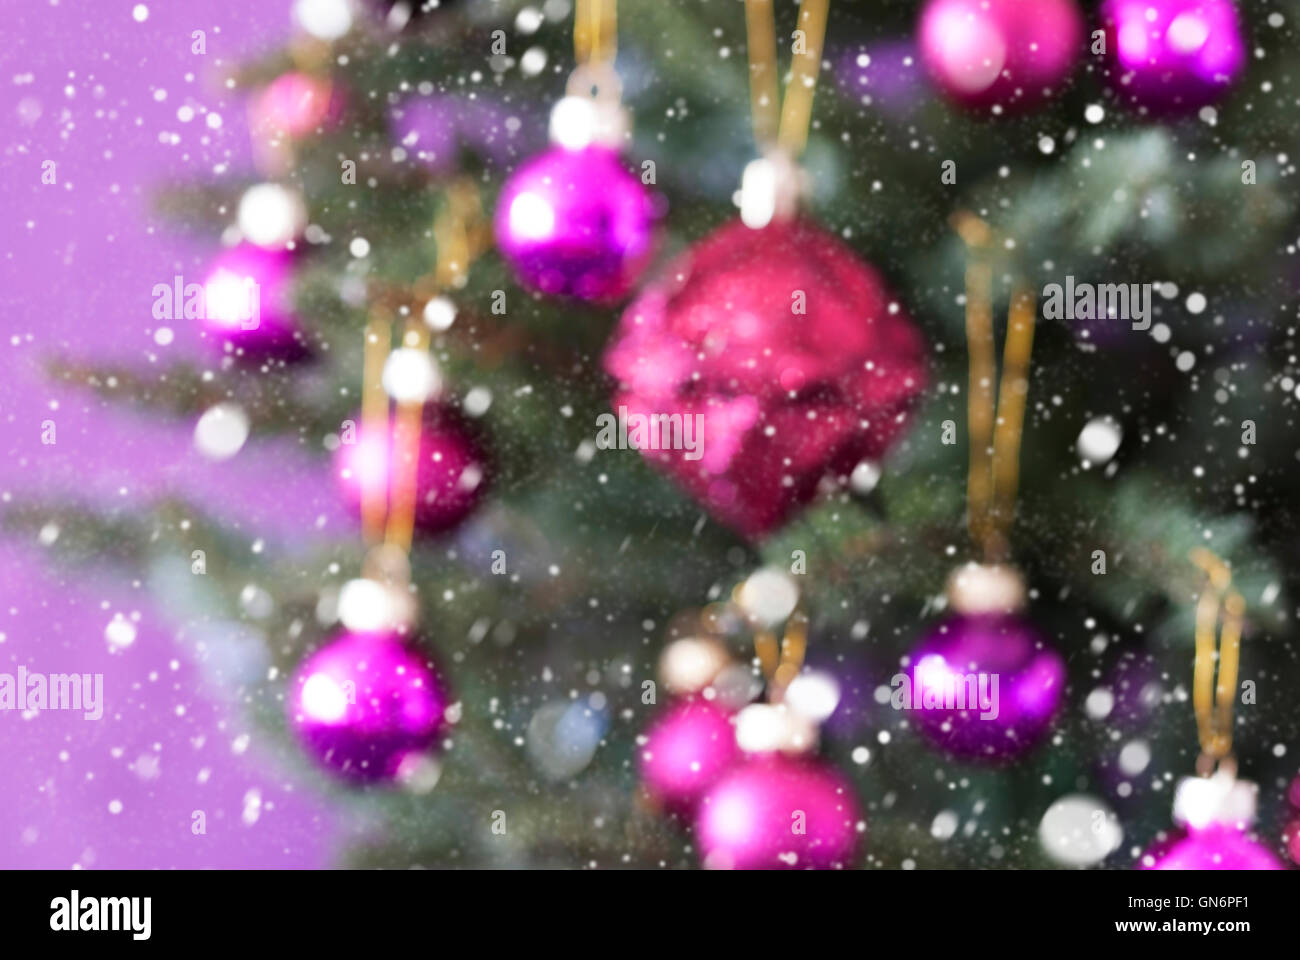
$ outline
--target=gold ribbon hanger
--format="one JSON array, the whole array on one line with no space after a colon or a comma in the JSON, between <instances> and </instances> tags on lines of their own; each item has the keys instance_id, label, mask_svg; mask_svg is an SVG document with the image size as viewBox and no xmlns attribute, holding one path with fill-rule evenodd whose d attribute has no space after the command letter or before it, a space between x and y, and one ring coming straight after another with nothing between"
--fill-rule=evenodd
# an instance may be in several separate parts
<instances>
[{"instance_id":1,"label":"gold ribbon hanger","mask_svg":"<svg viewBox=\"0 0 1300 960\"><path fill-rule=\"evenodd\" d=\"M986 223L972 214L963 211L953 218L954 226L969 251L966 275L966 331L969 359L968 418L970 457L968 480L968 530L985 563L1004 562L1009 556L1010 531L1014 522L1019 476L1019 459L1029 383L1029 371L1036 317L1036 301L1032 289L1019 281L1013 287L1004 352L1002 374L995 399L994 384L997 377L992 295L992 269L986 255L994 235Z\"/></svg>"},{"instance_id":2,"label":"gold ribbon hanger","mask_svg":"<svg viewBox=\"0 0 1300 960\"><path fill-rule=\"evenodd\" d=\"M1197 765L1198 772L1206 776L1221 762L1231 762L1234 706L1239 668L1239 657L1245 610L1244 598L1231 585L1231 570L1223 561L1205 547L1192 550L1191 561L1206 573L1207 584L1198 601L1196 610L1193 703L1201 752Z\"/></svg>"},{"instance_id":3,"label":"gold ribbon hanger","mask_svg":"<svg viewBox=\"0 0 1300 960\"><path fill-rule=\"evenodd\" d=\"M423 413L423 402L398 402L388 462L387 488L362 485L363 536L370 549L364 568L371 572L390 571L394 568L393 553L409 554L413 536L420 439ZM434 270L417 280L407 301L407 318L402 336L402 347L427 351L431 340L429 328L416 317L415 300L427 300L441 291L457 289L466 283L469 265L488 245L478 192L471 181L462 178L448 189L445 202L434 220L434 235L437 252ZM383 436L389 427L390 403L382 382L383 369L392 349L392 311L385 303L373 305L365 333L362 427L365 436Z\"/></svg>"},{"instance_id":4,"label":"gold ribbon hanger","mask_svg":"<svg viewBox=\"0 0 1300 960\"><path fill-rule=\"evenodd\" d=\"M579 67L594 66L614 63L617 51L617 0L577 0L575 8L574 36L575 60Z\"/></svg>"},{"instance_id":5,"label":"gold ribbon hanger","mask_svg":"<svg viewBox=\"0 0 1300 960\"><path fill-rule=\"evenodd\" d=\"M801 155L806 145L817 78L820 68L830 0L801 0L796 28L802 33L802 43L794 54L783 103L779 103L775 19L772 0L745 0L750 79L751 110L755 138L761 153L777 145L793 159Z\"/></svg>"}]
</instances>

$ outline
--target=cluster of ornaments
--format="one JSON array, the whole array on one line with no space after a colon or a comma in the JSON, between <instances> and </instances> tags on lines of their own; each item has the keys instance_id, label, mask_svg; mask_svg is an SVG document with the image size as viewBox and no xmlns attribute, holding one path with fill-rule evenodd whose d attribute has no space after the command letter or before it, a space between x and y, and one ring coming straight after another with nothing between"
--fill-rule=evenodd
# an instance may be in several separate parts
<instances>
[{"instance_id":1,"label":"cluster of ornaments","mask_svg":"<svg viewBox=\"0 0 1300 960\"><path fill-rule=\"evenodd\" d=\"M709 637L680 639L666 647L660 662L660 678L675 698L658 714L639 741L640 772L645 789L661 809L691 823L702 864L709 869L835 869L851 866L865 827L849 780L811 754L818 744L818 726L835 710L839 689L830 675L805 670L789 684L779 705L752 701L757 689L751 667L734 662L718 640Z\"/></svg>"},{"instance_id":2,"label":"cluster of ornaments","mask_svg":"<svg viewBox=\"0 0 1300 960\"><path fill-rule=\"evenodd\" d=\"M917 28L921 57L936 84L951 100L972 108L1011 112L1040 102L1059 90L1091 45L1083 16L1074 0L930 0L923 7ZM1164 113L1190 112L1211 103L1231 87L1244 69L1246 42L1233 0L1104 0L1100 12L1109 76L1120 98L1140 109Z\"/></svg>"}]
</instances>

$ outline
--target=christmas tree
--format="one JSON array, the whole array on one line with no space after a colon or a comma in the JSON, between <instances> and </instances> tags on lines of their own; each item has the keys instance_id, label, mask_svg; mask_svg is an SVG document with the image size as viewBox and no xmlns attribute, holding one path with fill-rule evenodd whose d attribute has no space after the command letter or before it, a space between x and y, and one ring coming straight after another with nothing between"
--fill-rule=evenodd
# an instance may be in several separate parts
<instances>
[{"instance_id":1,"label":"christmas tree","mask_svg":"<svg viewBox=\"0 0 1300 960\"><path fill-rule=\"evenodd\" d=\"M312 484L336 488L356 520L305 531L297 550L250 549L251 534L179 495L150 515L104 515L34 500L9 504L6 522L36 531L57 516L67 558L105 550L133 570L169 570L171 608L192 623L237 619L263 639L274 668L239 696L292 768L374 825L340 862L383 867L1135 867L1152 844L1174 838L1175 783L1225 760L1260 787L1252 840L1283 859L1300 716L1285 693L1296 679L1296 424L1294 156L1299 2L1141 3L1159 15L1133 25L1128 4L843 2L793 4L787 0L468 0L424 4L298 0L290 45L210 80L246 95L262 176L164 185L156 203L169 228L205 231L217 252L199 304L185 283L158 293L178 319L206 323L210 350L145 372L56 361L51 373L158 416L195 423L199 452L237 466L276 436L318 455ZM930 656L1001 681L1000 723L898 696ZM807 828L753 851L727 836L737 802ZM1204 656L1221 607L1225 654ZM666 450L637 434L662 414Z\"/></svg>"}]
</instances>

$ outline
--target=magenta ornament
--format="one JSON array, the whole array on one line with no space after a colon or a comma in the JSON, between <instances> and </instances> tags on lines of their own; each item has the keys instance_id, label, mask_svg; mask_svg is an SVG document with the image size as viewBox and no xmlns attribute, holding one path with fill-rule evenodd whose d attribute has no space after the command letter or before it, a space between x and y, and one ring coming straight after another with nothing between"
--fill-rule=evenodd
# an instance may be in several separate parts
<instances>
[{"instance_id":1,"label":"magenta ornament","mask_svg":"<svg viewBox=\"0 0 1300 960\"><path fill-rule=\"evenodd\" d=\"M272 135L283 134L298 137L311 133L340 111L333 98L331 83L301 72L292 71L281 75L271 82L256 98L251 109L250 126L259 133Z\"/></svg>"},{"instance_id":2,"label":"magenta ornament","mask_svg":"<svg viewBox=\"0 0 1300 960\"><path fill-rule=\"evenodd\" d=\"M476 506L487 489L487 457L466 424L450 410L435 406L427 406L417 443L409 444L417 458L414 526L418 532L436 534L457 526ZM372 495L381 503L388 504L393 488L393 449L403 446L397 442L395 420L383 434L373 435L358 427L352 443L342 442L335 453L335 473L346 501L359 513L364 496Z\"/></svg>"},{"instance_id":3,"label":"magenta ornament","mask_svg":"<svg viewBox=\"0 0 1300 960\"><path fill-rule=\"evenodd\" d=\"M1074 0L929 0L922 9L918 26L921 57L933 79L950 99L967 106L981 108L998 105L1005 109L1030 106L1047 98L1067 79L1083 51L1084 21Z\"/></svg>"},{"instance_id":4,"label":"magenta ornament","mask_svg":"<svg viewBox=\"0 0 1300 960\"><path fill-rule=\"evenodd\" d=\"M204 312L202 323L212 342L223 346L229 344L257 357L273 354L287 355L303 353L305 349L297 334L292 312L292 271L293 255L290 251L268 249L244 242L219 254L212 263L204 280Z\"/></svg>"},{"instance_id":5,"label":"magenta ornament","mask_svg":"<svg viewBox=\"0 0 1300 960\"><path fill-rule=\"evenodd\" d=\"M758 230L736 220L716 229L680 257L626 309L605 356L605 369L619 381L612 407L642 454L706 507L714 518L754 540L772 532L814 496L824 478L847 478L863 459L880 459L906 427L906 414L923 391L927 376L926 342L878 274L840 239L809 220L776 221ZM682 426L677 437L647 434L637 441L635 423L655 423L666 414Z\"/></svg>"},{"instance_id":6,"label":"magenta ornament","mask_svg":"<svg viewBox=\"0 0 1300 960\"><path fill-rule=\"evenodd\" d=\"M1101 18L1106 28L1107 51L1113 65L1111 78L1120 94L1136 106L1169 113L1193 111L1218 99L1233 85L1243 71L1246 58L1246 43L1235 4L1227 0L1108 0L1101 7Z\"/></svg>"},{"instance_id":7,"label":"magenta ornament","mask_svg":"<svg viewBox=\"0 0 1300 960\"><path fill-rule=\"evenodd\" d=\"M520 167L506 182L498 201L495 219L496 243L523 286L546 294L596 302L617 300L629 292L647 264L653 249L654 200L640 180L625 169L616 151L599 145L573 150L552 146Z\"/></svg>"},{"instance_id":8,"label":"magenta ornament","mask_svg":"<svg viewBox=\"0 0 1300 960\"><path fill-rule=\"evenodd\" d=\"M1197 829L1187 828L1178 832L1173 839L1154 846L1143 855L1139 865L1141 869L1158 870L1279 870L1285 867L1269 849L1252 839L1234 825L1216 822Z\"/></svg>"},{"instance_id":9,"label":"magenta ornament","mask_svg":"<svg viewBox=\"0 0 1300 960\"><path fill-rule=\"evenodd\" d=\"M1061 703L1066 676L1065 663L1029 622L1013 613L952 616L930 632L911 655L907 674L909 698L901 706L909 711L922 733L944 750L959 758L1003 762L1022 756L1045 735ZM966 709L959 709L958 693L965 697ZM903 686L896 685L894 698L899 699Z\"/></svg>"},{"instance_id":10,"label":"magenta ornament","mask_svg":"<svg viewBox=\"0 0 1300 960\"><path fill-rule=\"evenodd\" d=\"M344 632L307 658L295 671L289 690L289 724L306 750L317 762L339 776L358 782L396 781L415 770L415 763L432 749L442 722L447 700L434 667L427 657L395 633Z\"/></svg>"},{"instance_id":11,"label":"magenta ornament","mask_svg":"<svg viewBox=\"0 0 1300 960\"><path fill-rule=\"evenodd\" d=\"M860 816L850 783L832 769L818 762L775 754L756 756L733 769L703 795L696 814L695 832L703 864L710 869L832 869L850 866L857 845Z\"/></svg>"},{"instance_id":12,"label":"magenta ornament","mask_svg":"<svg viewBox=\"0 0 1300 960\"><path fill-rule=\"evenodd\" d=\"M689 806L738 760L739 756L731 714L714 704L698 698L674 703L650 726L640 754L642 780L652 794L669 807L680 808Z\"/></svg>"}]
</instances>

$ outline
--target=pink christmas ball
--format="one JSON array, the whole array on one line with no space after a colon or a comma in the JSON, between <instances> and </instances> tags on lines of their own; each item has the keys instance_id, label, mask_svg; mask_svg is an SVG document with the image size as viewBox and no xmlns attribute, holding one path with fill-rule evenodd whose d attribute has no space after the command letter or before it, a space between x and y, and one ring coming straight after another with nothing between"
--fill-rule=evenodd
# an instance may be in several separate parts
<instances>
[{"instance_id":1,"label":"pink christmas ball","mask_svg":"<svg viewBox=\"0 0 1300 960\"><path fill-rule=\"evenodd\" d=\"M835 771L819 763L776 754L758 756L733 769L704 794L697 810L695 832L704 866L715 869L828 869L849 866L858 842L859 813L851 785Z\"/></svg>"},{"instance_id":2,"label":"pink christmas ball","mask_svg":"<svg viewBox=\"0 0 1300 960\"><path fill-rule=\"evenodd\" d=\"M338 775L357 781L392 781L413 770L414 762L433 748L447 702L436 672L428 658L394 633L344 632L309 657L296 670L290 684L289 723L306 750L322 765Z\"/></svg>"},{"instance_id":3,"label":"pink christmas ball","mask_svg":"<svg viewBox=\"0 0 1300 960\"><path fill-rule=\"evenodd\" d=\"M1287 854L1294 863L1300 866L1300 818L1291 820L1284 830L1283 839L1286 844Z\"/></svg>"},{"instance_id":4,"label":"pink christmas ball","mask_svg":"<svg viewBox=\"0 0 1300 960\"><path fill-rule=\"evenodd\" d=\"M417 459L414 526L418 531L428 534L440 533L458 525L478 504L487 489L487 459L482 449L464 421L448 409L430 406L425 411L417 443L410 444ZM393 490L392 468L396 443L396 420L391 420L388 430L377 437L358 427L352 443L341 443L335 455L335 473L346 500L359 513L364 495L375 497L379 503L388 504ZM361 423L359 414L353 422Z\"/></svg>"},{"instance_id":5,"label":"pink christmas ball","mask_svg":"<svg viewBox=\"0 0 1300 960\"><path fill-rule=\"evenodd\" d=\"M925 388L926 344L879 274L837 237L807 220L777 221L755 230L736 219L711 233L679 258L626 309L605 356L605 369L619 381L613 405L643 455L704 505L715 519L754 539L770 533L815 496L824 479L846 478L863 459L879 459L906 427L906 415ZM635 423L662 423L666 414L680 429L636 438Z\"/></svg>"},{"instance_id":6,"label":"pink christmas ball","mask_svg":"<svg viewBox=\"0 0 1300 960\"><path fill-rule=\"evenodd\" d=\"M1287 799L1291 806L1300 809L1300 775L1297 775L1288 786Z\"/></svg>"},{"instance_id":7,"label":"pink christmas ball","mask_svg":"<svg viewBox=\"0 0 1300 960\"><path fill-rule=\"evenodd\" d=\"M228 343L258 358L270 354L293 355L305 352L305 347L297 334L292 312L292 266L294 255L286 250L271 250L245 242L223 252L213 261L203 283L205 308L202 323L212 342L223 346Z\"/></svg>"},{"instance_id":8,"label":"pink christmas ball","mask_svg":"<svg viewBox=\"0 0 1300 960\"><path fill-rule=\"evenodd\" d=\"M1106 0L1100 12L1107 31L1107 51L1114 65L1111 77L1122 97L1126 96L1134 104L1161 112L1193 111L1223 96L1242 73L1246 58L1246 45L1235 4L1229 0Z\"/></svg>"},{"instance_id":9,"label":"pink christmas ball","mask_svg":"<svg viewBox=\"0 0 1300 960\"><path fill-rule=\"evenodd\" d=\"M932 76L946 94L959 103L975 107L1023 107L1043 100L1066 80L1083 50L1083 20L1074 0L931 0L923 7L918 28L921 56Z\"/></svg>"},{"instance_id":10,"label":"pink christmas ball","mask_svg":"<svg viewBox=\"0 0 1300 960\"><path fill-rule=\"evenodd\" d=\"M613 301L627 294L643 271L653 250L654 201L640 180L627 171L614 150L597 146L571 151L555 145L519 168L507 181L498 200L494 226L498 246L523 285L543 293L589 301Z\"/></svg>"},{"instance_id":11,"label":"pink christmas ball","mask_svg":"<svg viewBox=\"0 0 1300 960\"><path fill-rule=\"evenodd\" d=\"M960 758L1005 762L1023 754L1045 736L1060 706L1066 678L1065 662L1025 619L1009 615L957 616L943 622L924 638L912 655L905 675L909 682L910 702L902 704L922 732L946 751ZM958 694L965 699L966 709L959 709ZM901 698L902 684L895 686L895 696ZM988 707L979 700L982 690Z\"/></svg>"},{"instance_id":12,"label":"pink christmas ball","mask_svg":"<svg viewBox=\"0 0 1300 960\"><path fill-rule=\"evenodd\" d=\"M312 132L329 118L332 112L332 89L329 82L300 72L289 72L276 78L257 97L252 106L251 126L257 131L270 134L285 134L299 136Z\"/></svg>"},{"instance_id":13,"label":"pink christmas ball","mask_svg":"<svg viewBox=\"0 0 1300 960\"><path fill-rule=\"evenodd\" d=\"M1205 828L1181 831L1173 839L1154 846L1145 853L1139 863L1139 869L1160 870L1282 870L1284 866L1271 851L1232 825L1215 823Z\"/></svg>"},{"instance_id":14,"label":"pink christmas ball","mask_svg":"<svg viewBox=\"0 0 1300 960\"><path fill-rule=\"evenodd\" d=\"M670 806L679 807L691 804L735 762L739 755L732 718L728 712L708 701L693 699L671 705L651 726L640 754L642 779L653 795Z\"/></svg>"}]
</instances>

